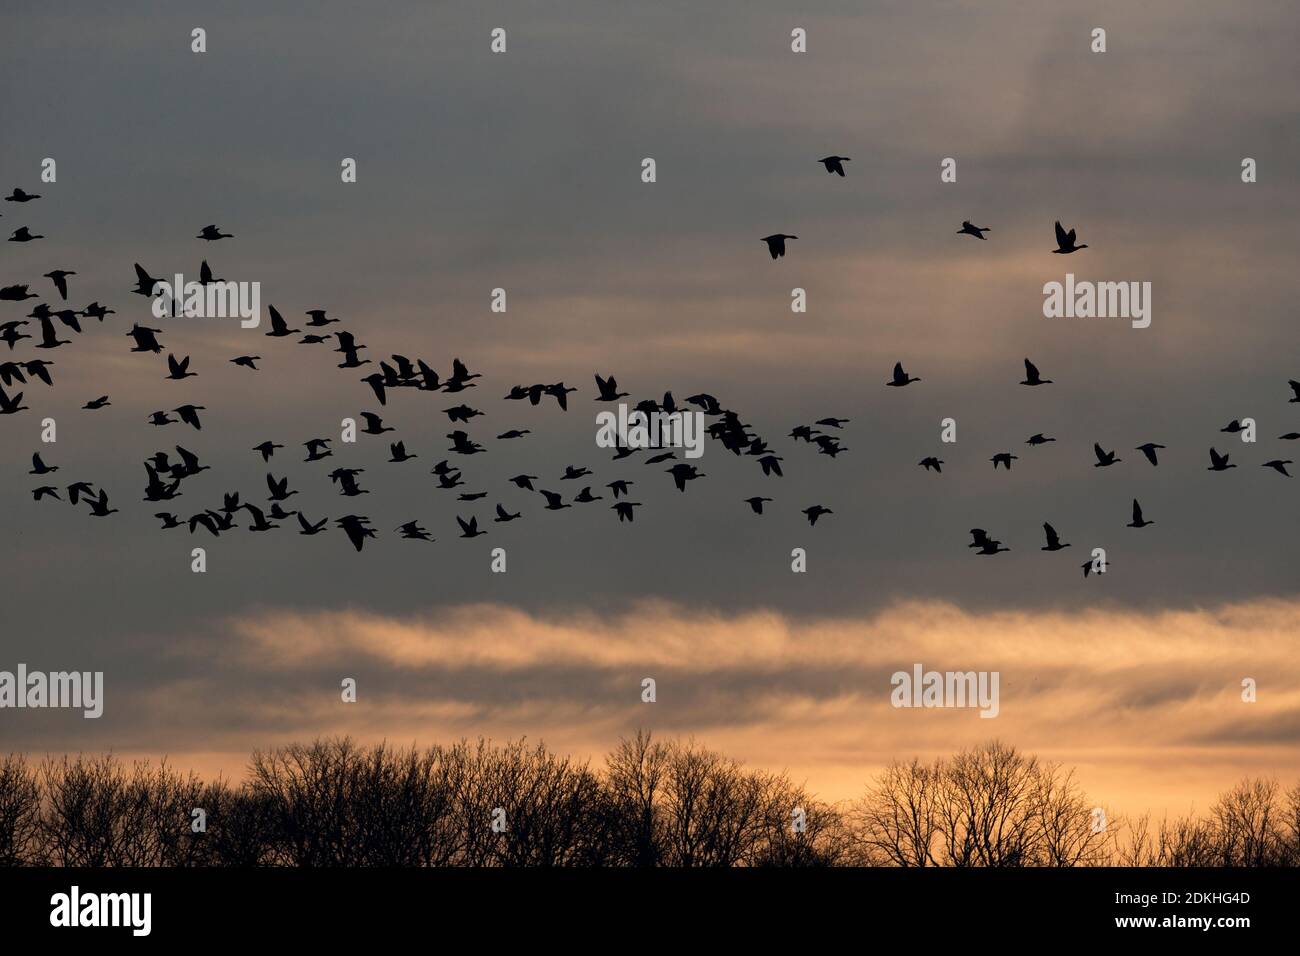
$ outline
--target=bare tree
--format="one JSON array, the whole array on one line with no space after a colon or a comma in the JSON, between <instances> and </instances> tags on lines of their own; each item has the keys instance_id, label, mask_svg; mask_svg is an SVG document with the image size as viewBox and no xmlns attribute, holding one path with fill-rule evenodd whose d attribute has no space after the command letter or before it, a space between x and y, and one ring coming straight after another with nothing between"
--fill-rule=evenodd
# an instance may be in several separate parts
<instances>
[{"instance_id":1,"label":"bare tree","mask_svg":"<svg viewBox=\"0 0 1300 956\"><path fill-rule=\"evenodd\" d=\"M40 837L40 790L35 773L22 755L10 754L0 764L0 866L8 867L41 863L43 856Z\"/></svg>"}]
</instances>

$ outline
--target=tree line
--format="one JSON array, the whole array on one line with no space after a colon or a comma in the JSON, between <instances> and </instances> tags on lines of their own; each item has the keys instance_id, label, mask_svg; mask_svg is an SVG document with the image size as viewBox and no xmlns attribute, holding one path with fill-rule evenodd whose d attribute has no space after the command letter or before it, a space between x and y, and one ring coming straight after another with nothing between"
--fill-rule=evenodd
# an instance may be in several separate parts
<instances>
[{"instance_id":1,"label":"tree line","mask_svg":"<svg viewBox=\"0 0 1300 956\"><path fill-rule=\"evenodd\" d=\"M112 755L47 757L37 761L13 753L0 762L0 866L432 866L738 867L755 866L1047 867L1052 866L1300 866L1300 783L1284 792L1276 779L1247 779L1220 795L1204 817L1109 819L1080 789L1071 771L994 741L930 762L894 762L872 780L858 799L835 804L820 800L786 775L755 770L692 741L662 741L640 732L619 742L598 767L551 752L542 743L469 741L417 749L331 738L254 752L244 782L211 781L143 760L128 765Z\"/></svg>"}]
</instances>

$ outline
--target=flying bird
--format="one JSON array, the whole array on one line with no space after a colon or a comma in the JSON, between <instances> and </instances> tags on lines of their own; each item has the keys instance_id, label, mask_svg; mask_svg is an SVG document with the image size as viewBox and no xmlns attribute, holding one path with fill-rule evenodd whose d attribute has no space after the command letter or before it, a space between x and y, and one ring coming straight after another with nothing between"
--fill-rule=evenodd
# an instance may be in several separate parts
<instances>
[{"instance_id":1,"label":"flying bird","mask_svg":"<svg viewBox=\"0 0 1300 956\"><path fill-rule=\"evenodd\" d=\"M767 244L772 260L786 255L786 239L797 239L797 236L778 233L765 237L761 240Z\"/></svg>"},{"instance_id":2,"label":"flying bird","mask_svg":"<svg viewBox=\"0 0 1300 956\"><path fill-rule=\"evenodd\" d=\"M1086 244L1076 244L1076 230L1072 229L1066 232L1058 220L1055 224L1055 232L1058 248L1051 251L1055 254L1069 254L1088 247Z\"/></svg>"},{"instance_id":3,"label":"flying bird","mask_svg":"<svg viewBox=\"0 0 1300 956\"><path fill-rule=\"evenodd\" d=\"M970 235L985 241L987 237L983 235L984 232L991 231L989 227L980 227L973 225L969 220L963 220L961 229L957 230L957 234L965 234Z\"/></svg>"},{"instance_id":4,"label":"flying bird","mask_svg":"<svg viewBox=\"0 0 1300 956\"><path fill-rule=\"evenodd\" d=\"M844 162L850 161L851 157L844 157L832 155L817 161L823 164L828 174L836 174L841 177L846 176L842 164Z\"/></svg>"}]
</instances>

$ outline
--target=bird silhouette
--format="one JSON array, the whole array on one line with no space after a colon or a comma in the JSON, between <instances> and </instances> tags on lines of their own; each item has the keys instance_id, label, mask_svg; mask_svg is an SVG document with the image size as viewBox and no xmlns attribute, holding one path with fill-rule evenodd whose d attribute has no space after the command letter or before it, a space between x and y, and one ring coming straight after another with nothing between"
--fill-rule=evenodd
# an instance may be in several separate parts
<instances>
[{"instance_id":1,"label":"bird silhouette","mask_svg":"<svg viewBox=\"0 0 1300 956\"><path fill-rule=\"evenodd\" d=\"M8 241L15 242L26 242L44 239L45 235L33 234L30 233L29 227L23 226L13 232Z\"/></svg>"},{"instance_id":2,"label":"bird silhouette","mask_svg":"<svg viewBox=\"0 0 1300 956\"><path fill-rule=\"evenodd\" d=\"M1094 452L1097 460L1093 467L1106 467L1123 460L1116 457L1116 452L1113 451L1109 452L1104 451L1098 443L1094 443Z\"/></svg>"},{"instance_id":3,"label":"bird silhouette","mask_svg":"<svg viewBox=\"0 0 1300 956\"><path fill-rule=\"evenodd\" d=\"M617 391L617 380L612 376L604 380L597 372L595 378L598 388L599 394L594 401L607 402L612 402L624 397L627 397L629 393Z\"/></svg>"},{"instance_id":4,"label":"bird silhouette","mask_svg":"<svg viewBox=\"0 0 1300 956\"><path fill-rule=\"evenodd\" d=\"M252 370L258 370L254 363L262 357L258 356L251 356L245 355L228 360L238 366L246 367Z\"/></svg>"},{"instance_id":5,"label":"bird silhouette","mask_svg":"<svg viewBox=\"0 0 1300 956\"><path fill-rule=\"evenodd\" d=\"M1019 383L1028 386L1037 386L1045 384L1051 384L1052 380L1041 379L1038 368L1028 358L1024 358L1024 363L1026 374L1026 378Z\"/></svg>"},{"instance_id":6,"label":"bird silhouette","mask_svg":"<svg viewBox=\"0 0 1300 956\"><path fill-rule=\"evenodd\" d=\"M169 371L167 378L174 380L181 380L188 377L195 377L197 373L193 373L188 370L190 362L190 357L186 356L183 360L177 360L174 355L169 353L167 360Z\"/></svg>"},{"instance_id":7,"label":"bird silhouette","mask_svg":"<svg viewBox=\"0 0 1300 956\"><path fill-rule=\"evenodd\" d=\"M1050 523L1044 523L1043 527L1046 539L1046 545L1039 550L1050 551L1057 551L1072 546L1068 543L1061 543L1057 532Z\"/></svg>"},{"instance_id":8,"label":"bird silhouette","mask_svg":"<svg viewBox=\"0 0 1300 956\"><path fill-rule=\"evenodd\" d=\"M763 504L773 501L773 499L759 496L755 496L743 499L751 508L756 515L763 515Z\"/></svg>"},{"instance_id":9,"label":"bird silhouette","mask_svg":"<svg viewBox=\"0 0 1300 956\"><path fill-rule=\"evenodd\" d=\"M1286 460L1274 459L1262 464L1262 466L1272 468L1281 474L1286 477L1291 477L1284 466L1293 463L1292 460Z\"/></svg>"},{"instance_id":10,"label":"bird silhouette","mask_svg":"<svg viewBox=\"0 0 1300 956\"><path fill-rule=\"evenodd\" d=\"M611 509L616 511L617 517L620 523L625 522L634 522L634 508L641 506L641 503L624 500L611 505Z\"/></svg>"},{"instance_id":11,"label":"bird silhouette","mask_svg":"<svg viewBox=\"0 0 1300 956\"><path fill-rule=\"evenodd\" d=\"M843 162L851 161L849 157L843 157L832 155L817 161L823 164L828 174L836 174L841 177L845 177L845 172L842 165Z\"/></svg>"},{"instance_id":12,"label":"bird silhouette","mask_svg":"<svg viewBox=\"0 0 1300 956\"><path fill-rule=\"evenodd\" d=\"M815 505L808 508L803 509L802 513L806 516L810 526L814 526L819 518L824 515L835 513L831 510L820 505Z\"/></svg>"},{"instance_id":13,"label":"bird silhouette","mask_svg":"<svg viewBox=\"0 0 1300 956\"><path fill-rule=\"evenodd\" d=\"M347 515L336 521L337 526L343 529L357 552L361 552L366 538L377 538L377 533L372 529L368 527L369 518L365 516Z\"/></svg>"},{"instance_id":14,"label":"bird silhouette","mask_svg":"<svg viewBox=\"0 0 1300 956\"><path fill-rule=\"evenodd\" d=\"M40 194L29 194L20 188L15 187L10 196L6 197L4 201L24 203L41 198Z\"/></svg>"},{"instance_id":15,"label":"bird silhouette","mask_svg":"<svg viewBox=\"0 0 1300 956\"><path fill-rule=\"evenodd\" d=\"M202 227L201 232L194 238L199 238L208 241L215 241L224 238L231 238L234 234L222 233L215 224L210 224Z\"/></svg>"},{"instance_id":16,"label":"bird silhouette","mask_svg":"<svg viewBox=\"0 0 1300 956\"><path fill-rule=\"evenodd\" d=\"M1153 521L1149 521L1144 519L1142 510L1137 499L1134 499L1132 505L1132 520L1126 527L1142 528L1154 523Z\"/></svg>"},{"instance_id":17,"label":"bird silhouette","mask_svg":"<svg viewBox=\"0 0 1300 956\"><path fill-rule=\"evenodd\" d=\"M1034 446L1056 441L1055 437L1046 437L1040 433L1036 433L1026 440L1025 444L1028 444Z\"/></svg>"},{"instance_id":18,"label":"bird silhouette","mask_svg":"<svg viewBox=\"0 0 1300 956\"><path fill-rule=\"evenodd\" d=\"M1163 449L1167 446L1151 442L1148 442L1136 447L1135 450L1141 450L1152 466L1158 466L1157 453L1157 449Z\"/></svg>"},{"instance_id":19,"label":"bird silhouette","mask_svg":"<svg viewBox=\"0 0 1300 956\"><path fill-rule=\"evenodd\" d=\"M34 475L43 475L52 473L59 470L59 466L49 466L44 463L39 452L32 455L32 461L33 467L28 473Z\"/></svg>"},{"instance_id":20,"label":"bird silhouette","mask_svg":"<svg viewBox=\"0 0 1300 956\"><path fill-rule=\"evenodd\" d=\"M917 463L926 470L931 470L941 474L944 461L932 456L928 456Z\"/></svg>"},{"instance_id":21,"label":"bird silhouette","mask_svg":"<svg viewBox=\"0 0 1300 956\"><path fill-rule=\"evenodd\" d=\"M913 382L918 382L922 379L910 377L903 369L901 362L895 364L891 381L884 383L888 386L899 387L905 386Z\"/></svg>"},{"instance_id":22,"label":"bird silhouette","mask_svg":"<svg viewBox=\"0 0 1300 956\"><path fill-rule=\"evenodd\" d=\"M541 490L540 493L547 501L546 510L562 510L560 509L571 507L571 504L563 502L560 494L545 490Z\"/></svg>"},{"instance_id":23,"label":"bird silhouette","mask_svg":"<svg viewBox=\"0 0 1300 956\"><path fill-rule=\"evenodd\" d=\"M1003 465L1005 469L1009 471L1013 460L1018 460L1018 456L1012 454L1008 452L996 453L990 460L993 464L993 469L996 470L999 463Z\"/></svg>"},{"instance_id":24,"label":"bird silhouette","mask_svg":"<svg viewBox=\"0 0 1300 956\"><path fill-rule=\"evenodd\" d=\"M961 229L957 230L957 234L965 234L970 235L985 241L987 237L983 235L984 232L991 231L989 227L980 227L973 225L969 220L963 220Z\"/></svg>"},{"instance_id":25,"label":"bird silhouette","mask_svg":"<svg viewBox=\"0 0 1300 956\"><path fill-rule=\"evenodd\" d=\"M1210 448L1210 454L1211 464L1206 470L1219 471L1224 471L1230 468L1235 468L1236 464L1228 464L1229 454L1219 454L1214 448Z\"/></svg>"},{"instance_id":26,"label":"bird silhouette","mask_svg":"<svg viewBox=\"0 0 1300 956\"><path fill-rule=\"evenodd\" d=\"M301 333L299 329L289 329L286 322L278 311L272 304L268 304L268 312L272 329L264 334L269 337L287 337L288 335Z\"/></svg>"},{"instance_id":27,"label":"bird silhouette","mask_svg":"<svg viewBox=\"0 0 1300 956\"><path fill-rule=\"evenodd\" d=\"M797 239L797 236L778 233L764 237L762 240L767 244L772 260L786 255L786 240L791 239Z\"/></svg>"},{"instance_id":28,"label":"bird silhouette","mask_svg":"<svg viewBox=\"0 0 1300 956\"><path fill-rule=\"evenodd\" d=\"M504 509L501 504L497 504L495 508L497 517L493 520L496 522L508 522L516 519L520 517L521 513L511 513Z\"/></svg>"},{"instance_id":29,"label":"bird silhouette","mask_svg":"<svg viewBox=\"0 0 1300 956\"><path fill-rule=\"evenodd\" d=\"M1058 248L1051 251L1056 254L1069 254L1088 247L1086 244L1076 244L1076 230L1072 229L1066 232L1058 220L1055 224L1055 232Z\"/></svg>"},{"instance_id":30,"label":"bird silhouette","mask_svg":"<svg viewBox=\"0 0 1300 956\"><path fill-rule=\"evenodd\" d=\"M44 277L51 279L55 287L60 294L61 299L67 301L68 289L66 280L68 276L76 275L76 271L69 271L57 269L44 274Z\"/></svg>"},{"instance_id":31,"label":"bird silhouette","mask_svg":"<svg viewBox=\"0 0 1300 956\"><path fill-rule=\"evenodd\" d=\"M485 534L487 532L477 529L477 517L471 517L468 523L457 515L457 521L462 531L461 537L466 538L471 538Z\"/></svg>"}]
</instances>

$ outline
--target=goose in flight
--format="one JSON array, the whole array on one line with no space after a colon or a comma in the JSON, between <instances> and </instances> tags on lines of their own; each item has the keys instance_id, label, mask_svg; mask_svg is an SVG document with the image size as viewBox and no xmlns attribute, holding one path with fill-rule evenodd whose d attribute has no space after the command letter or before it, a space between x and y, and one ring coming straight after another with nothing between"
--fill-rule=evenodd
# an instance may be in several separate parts
<instances>
[{"instance_id":1,"label":"goose in flight","mask_svg":"<svg viewBox=\"0 0 1300 956\"><path fill-rule=\"evenodd\" d=\"M298 493L297 490L288 490L288 477L281 479L277 479L269 472L266 476L266 482L270 493L269 500L275 502L284 501L289 497Z\"/></svg>"},{"instance_id":2,"label":"goose in flight","mask_svg":"<svg viewBox=\"0 0 1300 956\"><path fill-rule=\"evenodd\" d=\"M1281 474L1286 477L1291 477L1285 466L1293 463L1292 460L1283 460L1275 459L1262 464L1263 467L1268 467L1272 468Z\"/></svg>"},{"instance_id":3,"label":"goose in flight","mask_svg":"<svg viewBox=\"0 0 1300 956\"><path fill-rule=\"evenodd\" d=\"M594 401L607 402L613 402L623 397L627 397L629 393L617 391L617 382L613 375L604 380L598 373L595 376L595 380L598 386L599 394Z\"/></svg>"},{"instance_id":4,"label":"goose in flight","mask_svg":"<svg viewBox=\"0 0 1300 956\"><path fill-rule=\"evenodd\" d=\"M215 278L209 265L206 259L201 261L199 285L207 286L205 285L225 282L226 280L219 278Z\"/></svg>"},{"instance_id":5,"label":"goose in flight","mask_svg":"<svg viewBox=\"0 0 1300 956\"><path fill-rule=\"evenodd\" d=\"M895 364L891 381L884 383L888 386L897 387L905 386L913 382L920 382L920 378L910 377L904 370L900 362Z\"/></svg>"},{"instance_id":6,"label":"goose in flight","mask_svg":"<svg viewBox=\"0 0 1300 956\"><path fill-rule=\"evenodd\" d=\"M260 509L253 505L245 503L242 507L249 512L253 519L253 523L248 526L248 530L254 532L265 531L280 527L279 525L267 522L265 515Z\"/></svg>"},{"instance_id":7,"label":"goose in flight","mask_svg":"<svg viewBox=\"0 0 1300 956\"><path fill-rule=\"evenodd\" d=\"M1008 452L996 453L990 460L993 464L993 469L996 470L1000 462L1007 471L1011 470L1011 462L1019 457Z\"/></svg>"},{"instance_id":8,"label":"goose in flight","mask_svg":"<svg viewBox=\"0 0 1300 956\"><path fill-rule=\"evenodd\" d=\"M1234 434L1239 433L1245 430L1245 427L1241 425L1240 420L1234 419L1226 426L1220 430L1220 432Z\"/></svg>"},{"instance_id":9,"label":"goose in flight","mask_svg":"<svg viewBox=\"0 0 1300 956\"><path fill-rule=\"evenodd\" d=\"M224 238L231 238L234 234L222 233L214 223L203 227L200 233L195 237L209 241L215 241Z\"/></svg>"},{"instance_id":10,"label":"goose in flight","mask_svg":"<svg viewBox=\"0 0 1300 956\"><path fill-rule=\"evenodd\" d=\"M767 244L772 260L786 255L786 239L797 239L797 236L778 233L765 237L761 240Z\"/></svg>"},{"instance_id":11,"label":"goose in flight","mask_svg":"<svg viewBox=\"0 0 1300 956\"><path fill-rule=\"evenodd\" d=\"M57 489L52 486L41 486L32 490L33 499L38 502L45 497L52 497L58 500L62 500L58 494Z\"/></svg>"},{"instance_id":12,"label":"goose in flight","mask_svg":"<svg viewBox=\"0 0 1300 956\"><path fill-rule=\"evenodd\" d=\"M528 429L511 429L497 436L497 440L507 440L521 438L532 432Z\"/></svg>"},{"instance_id":13,"label":"goose in flight","mask_svg":"<svg viewBox=\"0 0 1300 956\"><path fill-rule=\"evenodd\" d=\"M405 448L404 441L398 441L390 444L390 456L389 463L400 463L419 457L415 454L408 454Z\"/></svg>"},{"instance_id":14,"label":"goose in flight","mask_svg":"<svg viewBox=\"0 0 1300 956\"><path fill-rule=\"evenodd\" d=\"M460 537L467 538L471 538L486 534L486 532L478 529L476 517L471 517L468 523L457 515L457 521L462 531Z\"/></svg>"},{"instance_id":15,"label":"goose in flight","mask_svg":"<svg viewBox=\"0 0 1300 956\"><path fill-rule=\"evenodd\" d=\"M167 379L176 380L182 380L188 377L196 377L197 373L189 372L190 357L186 356L183 360L178 361L173 354L169 354L167 360L169 372Z\"/></svg>"},{"instance_id":16,"label":"goose in flight","mask_svg":"<svg viewBox=\"0 0 1300 956\"><path fill-rule=\"evenodd\" d=\"M107 314L117 314L115 310L103 307L96 301L90 304L81 311L81 315L88 318L96 318L101 324Z\"/></svg>"},{"instance_id":17,"label":"goose in flight","mask_svg":"<svg viewBox=\"0 0 1300 956\"><path fill-rule=\"evenodd\" d=\"M1036 433L1028 438L1025 443L1034 446L1056 441L1055 437L1046 437L1040 433Z\"/></svg>"},{"instance_id":18,"label":"goose in flight","mask_svg":"<svg viewBox=\"0 0 1300 956\"><path fill-rule=\"evenodd\" d=\"M347 515L336 521L337 526L343 529L357 552L361 551L366 538L376 538L377 534L374 530L368 527L369 518L364 516Z\"/></svg>"},{"instance_id":19,"label":"goose in flight","mask_svg":"<svg viewBox=\"0 0 1300 956\"><path fill-rule=\"evenodd\" d=\"M501 504L497 504L495 509L497 517L493 519L496 522L506 522L514 520L520 517L522 513L511 513L504 509Z\"/></svg>"},{"instance_id":20,"label":"goose in flight","mask_svg":"<svg viewBox=\"0 0 1300 956\"><path fill-rule=\"evenodd\" d=\"M7 301L23 301L30 298L34 298L39 297L34 293L28 292L28 284L17 284L0 288L0 300Z\"/></svg>"},{"instance_id":21,"label":"goose in flight","mask_svg":"<svg viewBox=\"0 0 1300 956\"><path fill-rule=\"evenodd\" d=\"M333 455L332 451L327 447L331 439L317 438L303 443L308 452L308 457L303 460L309 462L319 460Z\"/></svg>"},{"instance_id":22,"label":"goose in flight","mask_svg":"<svg viewBox=\"0 0 1300 956\"><path fill-rule=\"evenodd\" d=\"M1019 383L1028 386L1036 386L1044 384L1053 384L1052 380L1041 379L1038 368L1028 358L1024 358L1024 364L1027 378Z\"/></svg>"},{"instance_id":23,"label":"goose in flight","mask_svg":"<svg viewBox=\"0 0 1300 956\"><path fill-rule=\"evenodd\" d=\"M39 452L33 454L32 458L33 468L27 473L38 476L48 474L59 470L59 466L50 466L45 464L42 459Z\"/></svg>"},{"instance_id":24,"label":"goose in flight","mask_svg":"<svg viewBox=\"0 0 1300 956\"><path fill-rule=\"evenodd\" d=\"M604 496L593 496L590 490L590 486L585 486L573 500L580 503L587 503L598 500L602 500Z\"/></svg>"},{"instance_id":25,"label":"goose in flight","mask_svg":"<svg viewBox=\"0 0 1300 956\"><path fill-rule=\"evenodd\" d=\"M1066 232L1058 220L1055 224L1055 232L1058 248L1051 251L1055 254L1069 254L1088 247L1086 244L1076 244L1076 230L1072 229Z\"/></svg>"},{"instance_id":26,"label":"goose in flight","mask_svg":"<svg viewBox=\"0 0 1300 956\"><path fill-rule=\"evenodd\" d=\"M1221 471L1236 467L1236 464L1228 464L1229 454L1219 454L1212 446L1210 453L1211 464L1206 470Z\"/></svg>"},{"instance_id":27,"label":"goose in flight","mask_svg":"<svg viewBox=\"0 0 1300 956\"><path fill-rule=\"evenodd\" d=\"M372 435L377 435L396 430L393 427L384 425L382 418L377 414L370 412L360 412L361 416L365 421L365 427L361 433Z\"/></svg>"},{"instance_id":28,"label":"goose in flight","mask_svg":"<svg viewBox=\"0 0 1300 956\"><path fill-rule=\"evenodd\" d=\"M992 539L986 539L975 554L980 555L993 555L1003 552L1010 552L1010 548L1001 546L1002 542Z\"/></svg>"},{"instance_id":29,"label":"goose in flight","mask_svg":"<svg viewBox=\"0 0 1300 956\"><path fill-rule=\"evenodd\" d=\"M258 370L254 363L262 357L256 356L243 355L229 360L230 362L239 366L246 367L252 370Z\"/></svg>"},{"instance_id":30,"label":"goose in flight","mask_svg":"<svg viewBox=\"0 0 1300 956\"><path fill-rule=\"evenodd\" d=\"M1046 538L1046 545L1039 550L1050 551L1057 551L1072 546L1068 543L1062 543L1057 532L1050 523L1044 523L1043 527Z\"/></svg>"},{"instance_id":31,"label":"goose in flight","mask_svg":"<svg viewBox=\"0 0 1300 956\"><path fill-rule=\"evenodd\" d=\"M641 506L641 502L619 501L611 506L612 510L615 510L620 523L634 521L634 508Z\"/></svg>"},{"instance_id":32,"label":"goose in flight","mask_svg":"<svg viewBox=\"0 0 1300 956\"><path fill-rule=\"evenodd\" d=\"M196 412L206 410L206 407L186 404L173 409L180 417L181 421L191 426L197 430L201 430L201 422Z\"/></svg>"},{"instance_id":33,"label":"goose in flight","mask_svg":"<svg viewBox=\"0 0 1300 956\"><path fill-rule=\"evenodd\" d=\"M695 466L683 463L678 463L665 471L673 476L674 481L679 491L684 492L686 488L686 482L705 477L705 473L698 472Z\"/></svg>"},{"instance_id":34,"label":"goose in flight","mask_svg":"<svg viewBox=\"0 0 1300 956\"><path fill-rule=\"evenodd\" d=\"M36 240L45 239L44 235L35 235L31 234L28 226L23 226L13 232L8 241L15 242L27 242Z\"/></svg>"},{"instance_id":35,"label":"goose in flight","mask_svg":"<svg viewBox=\"0 0 1300 956\"><path fill-rule=\"evenodd\" d=\"M851 157L844 157L832 155L818 160L825 168L828 174L836 174L841 177L845 177L845 171L841 163L851 161Z\"/></svg>"},{"instance_id":36,"label":"goose in flight","mask_svg":"<svg viewBox=\"0 0 1300 956\"><path fill-rule=\"evenodd\" d=\"M538 480L538 476L524 475L517 475L508 480L521 489L531 491L535 490L531 482L534 480Z\"/></svg>"},{"instance_id":37,"label":"goose in flight","mask_svg":"<svg viewBox=\"0 0 1300 956\"><path fill-rule=\"evenodd\" d=\"M1094 452L1097 460L1093 467L1106 467L1123 460L1116 457L1116 451L1107 452L1103 450L1099 443L1094 443Z\"/></svg>"},{"instance_id":38,"label":"goose in flight","mask_svg":"<svg viewBox=\"0 0 1300 956\"><path fill-rule=\"evenodd\" d=\"M318 522L313 523L301 512L297 512L297 519L301 529L299 533L303 535L315 535L322 532L328 522L329 518L323 518Z\"/></svg>"},{"instance_id":39,"label":"goose in flight","mask_svg":"<svg viewBox=\"0 0 1300 956\"><path fill-rule=\"evenodd\" d=\"M835 513L831 510L820 505L814 505L802 511L808 519L810 526L815 526L817 519L823 515Z\"/></svg>"},{"instance_id":40,"label":"goose in flight","mask_svg":"<svg viewBox=\"0 0 1300 956\"><path fill-rule=\"evenodd\" d=\"M64 301L67 301L67 284L66 280L68 276L76 275L76 271L69 271L58 269L44 274L44 277L50 278Z\"/></svg>"},{"instance_id":41,"label":"goose in flight","mask_svg":"<svg viewBox=\"0 0 1300 956\"><path fill-rule=\"evenodd\" d=\"M1154 523L1153 521L1149 521L1144 519L1142 510L1137 499L1134 499L1132 505L1132 520L1126 527L1138 528L1142 528Z\"/></svg>"},{"instance_id":42,"label":"goose in flight","mask_svg":"<svg viewBox=\"0 0 1300 956\"><path fill-rule=\"evenodd\" d=\"M1151 442L1147 442L1142 445L1136 446L1135 450L1141 450L1152 466L1158 466L1157 450L1166 448L1163 445Z\"/></svg>"},{"instance_id":43,"label":"goose in flight","mask_svg":"<svg viewBox=\"0 0 1300 956\"><path fill-rule=\"evenodd\" d=\"M134 267L137 278L136 288L130 291L136 294L151 298L155 296L155 288L160 281L150 276L142 267L139 263L135 263Z\"/></svg>"},{"instance_id":44,"label":"goose in flight","mask_svg":"<svg viewBox=\"0 0 1300 956\"><path fill-rule=\"evenodd\" d=\"M27 410L30 408L21 404L23 393L19 392L11 397L6 394L3 388L0 388L0 414L13 414L22 410Z\"/></svg>"},{"instance_id":45,"label":"goose in flight","mask_svg":"<svg viewBox=\"0 0 1300 956\"><path fill-rule=\"evenodd\" d=\"M19 187L15 187L10 196L6 197L4 201L24 203L41 198L41 194L29 194Z\"/></svg>"},{"instance_id":46,"label":"goose in flight","mask_svg":"<svg viewBox=\"0 0 1300 956\"><path fill-rule=\"evenodd\" d=\"M546 510L562 510L560 509L571 507L571 504L563 502L560 494L545 490L539 491L547 501Z\"/></svg>"},{"instance_id":47,"label":"goose in flight","mask_svg":"<svg viewBox=\"0 0 1300 956\"><path fill-rule=\"evenodd\" d=\"M1096 563L1096 559L1090 559L1082 564L1083 575L1086 579L1092 572ZM1098 575L1107 573L1109 566L1109 561L1100 563L1096 568Z\"/></svg>"},{"instance_id":48,"label":"goose in flight","mask_svg":"<svg viewBox=\"0 0 1300 956\"><path fill-rule=\"evenodd\" d=\"M932 456L928 456L922 460L917 464L927 470L931 470L941 474L944 461Z\"/></svg>"},{"instance_id":49,"label":"goose in flight","mask_svg":"<svg viewBox=\"0 0 1300 956\"><path fill-rule=\"evenodd\" d=\"M607 483L606 487L611 489L615 499L620 497L629 495L629 486L635 482L631 480L625 480L621 479Z\"/></svg>"},{"instance_id":50,"label":"goose in flight","mask_svg":"<svg viewBox=\"0 0 1300 956\"><path fill-rule=\"evenodd\" d=\"M135 344L130 351L135 352L143 352L147 351L157 354L163 350L156 338L156 334L161 334L161 330L141 326L134 323L132 329L125 335L134 338Z\"/></svg>"},{"instance_id":51,"label":"goose in flight","mask_svg":"<svg viewBox=\"0 0 1300 956\"><path fill-rule=\"evenodd\" d=\"M292 334L296 334L300 333L300 329L289 329L286 322L276 308L272 305L268 303L268 311L272 328L265 335L271 337L285 337Z\"/></svg>"},{"instance_id":52,"label":"goose in flight","mask_svg":"<svg viewBox=\"0 0 1300 956\"><path fill-rule=\"evenodd\" d=\"M747 504L749 504L754 513L758 515L763 515L763 504L774 500L772 498L756 496L744 499Z\"/></svg>"},{"instance_id":53,"label":"goose in flight","mask_svg":"<svg viewBox=\"0 0 1300 956\"><path fill-rule=\"evenodd\" d=\"M403 539L414 540L421 540L431 542L435 540L426 529L423 529L415 519L407 522L395 529Z\"/></svg>"},{"instance_id":54,"label":"goose in flight","mask_svg":"<svg viewBox=\"0 0 1300 956\"><path fill-rule=\"evenodd\" d=\"M268 462L276 450L284 447L283 445L277 444L269 440L267 440L252 448L252 450L259 452L263 458L264 462Z\"/></svg>"},{"instance_id":55,"label":"goose in flight","mask_svg":"<svg viewBox=\"0 0 1300 956\"><path fill-rule=\"evenodd\" d=\"M106 491L101 489L97 498L86 497L90 507L92 516L102 517L114 513L118 512L119 509L108 507L108 496Z\"/></svg>"},{"instance_id":56,"label":"goose in flight","mask_svg":"<svg viewBox=\"0 0 1300 956\"><path fill-rule=\"evenodd\" d=\"M107 395L105 395L89 401L81 407L85 410L97 410L102 408L111 404Z\"/></svg>"},{"instance_id":57,"label":"goose in flight","mask_svg":"<svg viewBox=\"0 0 1300 956\"><path fill-rule=\"evenodd\" d=\"M987 237L983 235L984 232L991 231L989 227L980 227L973 225L969 220L963 220L961 229L957 230L957 234L965 234L970 235L985 241Z\"/></svg>"}]
</instances>

